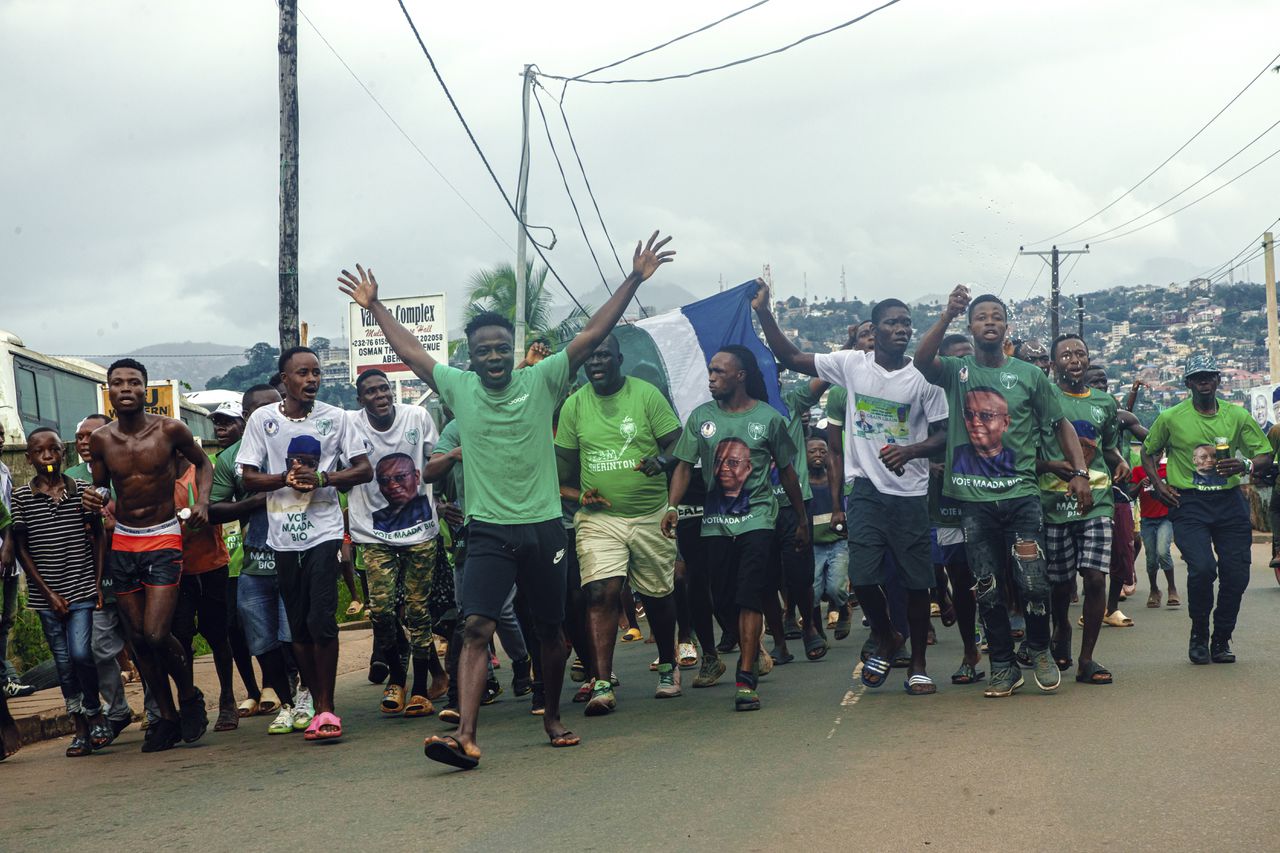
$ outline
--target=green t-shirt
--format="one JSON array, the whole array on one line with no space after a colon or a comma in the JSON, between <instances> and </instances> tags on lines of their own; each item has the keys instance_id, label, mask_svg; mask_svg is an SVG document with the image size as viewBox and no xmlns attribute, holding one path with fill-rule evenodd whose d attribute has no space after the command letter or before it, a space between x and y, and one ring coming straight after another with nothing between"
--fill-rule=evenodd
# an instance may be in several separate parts
<instances>
[{"instance_id":1,"label":"green t-shirt","mask_svg":"<svg viewBox=\"0 0 1280 853\"><path fill-rule=\"evenodd\" d=\"M618 392L602 397L588 384L570 396L561 410L554 443L559 447L579 451L581 490L597 489L613 505L608 509L592 510L622 517L635 517L656 513L667 505L667 480L665 476L648 476L635 469L643 458L659 455L659 438L680 429L681 425L670 405L655 385L627 376Z\"/></svg>"},{"instance_id":2,"label":"green t-shirt","mask_svg":"<svg viewBox=\"0 0 1280 853\"><path fill-rule=\"evenodd\" d=\"M1045 522L1060 524L1100 517L1111 517L1114 507L1110 467L1103 456L1106 450L1118 449L1120 431L1117 416L1118 406L1114 397L1093 387L1083 396L1070 395L1055 385L1054 390L1064 417L1073 424L1084 454L1093 501L1092 509L1086 514L1079 513L1077 501L1068 490L1068 483L1055 474L1047 473L1040 475L1039 480ZM1056 436L1047 436L1042 446L1042 457L1051 460L1065 459Z\"/></svg>"},{"instance_id":3,"label":"green t-shirt","mask_svg":"<svg viewBox=\"0 0 1280 853\"><path fill-rule=\"evenodd\" d=\"M947 393L950 411L943 494L960 501L987 502L1040 495L1035 472L1035 460L1041 430L1061 421L1062 413L1051 384L1036 366L1010 357L999 367L981 367L972 355L961 358L941 356L941 373L937 382ZM974 448L975 438L983 447L982 453Z\"/></svg>"},{"instance_id":4,"label":"green t-shirt","mask_svg":"<svg viewBox=\"0 0 1280 853\"><path fill-rule=\"evenodd\" d=\"M795 467L803 499L808 502L812 497L807 460L803 455L806 447L802 414L818 403L821 395L810 392L810 382L807 378L801 386L786 393L783 397L783 401L790 413L787 423L788 434L799 458ZM785 491L780 483L773 483L774 496L780 503L786 500Z\"/></svg>"},{"instance_id":5,"label":"green t-shirt","mask_svg":"<svg viewBox=\"0 0 1280 853\"><path fill-rule=\"evenodd\" d=\"M437 441L432 451L432 455L441 454L447 454L461 445L460 434L456 419L449 422L441 431ZM465 495L463 469L463 464L460 459L452 467L448 475L449 490L455 498L459 508L465 513Z\"/></svg>"},{"instance_id":6,"label":"green t-shirt","mask_svg":"<svg viewBox=\"0 0 1280 853\"><path fill-rule=\"evenodd\" d=\"M701 532L702 536L734 536L757 530L773 530L778 505L771 490L770 465L776 463L781 469L793 464L796 452L783 417L768 403L759 402L742 413L724 412L714 400L696 408L690 415L675 449L675 457L691 464L699 462L706 491ZM725 484L716 476L718 469L723 469Z\"/></svg>"},{"instance_id":7,"label":"green t-shirt","mask_svg":"<svg viewBox=\"0 0 1280 853\"><path fill-rule=\"evenodd\" d=\"M1204 415L1195 409L1189 398L1160 413L1152 425L1144 445L1147 452L1157 459L1163 449L1167 456L1167 483L1175 488L1217 492L1239 486L1240 476L1224 478L1214 471L1216 442L1219 437L1227 439L1232 457L1240 455L1250 458L1271 453L1271 447L1265 435L1246 409L1219 398L1217 411L1212 415Z\"/></svg>"},{"instance_id":8,"label":"green t-shirt","mask_svg":"<svg viewBox=\"0 0 1280 853\"><path fill-rule=\"evenodd\" d=\"M442 400L453 412L459 425L464 462L471 477L471 490L465 511L468 518L503 525L536 523L561 518L558 477L552 435L552 417L570 382L569 358L565 349L531 366L514 371L508 386L496 391L484 386L478 374L437 362L433 377Z\"/></svg>"},{"instance_id":9,"label":"green t-shirt","mask_svg":"<svg viewBox=\"0 0 1280 853\"><path fill-rule=\"evenodd\" d=\"M847 413L847 391L844 387L833 385L828 392L824 412L829 424L839 428L843 434L844 423ZM844 482L844 494L847 496L852 493L852 481ZM839 475L843 478L845 472L841 471ZM846 452L842 446L842 452Z\"/></svg>"}]
</instances>

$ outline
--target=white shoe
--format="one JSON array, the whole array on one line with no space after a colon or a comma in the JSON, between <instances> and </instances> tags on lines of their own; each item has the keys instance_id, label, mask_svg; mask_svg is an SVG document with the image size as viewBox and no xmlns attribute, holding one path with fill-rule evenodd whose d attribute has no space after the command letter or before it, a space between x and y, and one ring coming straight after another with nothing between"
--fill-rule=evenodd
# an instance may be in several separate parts
<instances>
[{"instance_id":1,"label":"white shoe","mask_svg":"<svg viewBox=\"0 0 1280 853\"><path fill-rule=\"evenodd\" d=\"M284 703L268 728L268 734L273 735L293 733L294 709L290 706Z\"/></svg>"},{"instance_id":2,"label":"white shoe","mask_svg":"<svg viewBox=\"0 0 1280 853\"><path fill-rule=\"evenodd\" d=\"M313 700L309 691L304 688L298 693L293 711L293 729L297 731L305 730L309 726L314 714Z\"/></svg>"},{"instance_id":3,"label":"white shoe","mask_svg":"<svg viewBox=\"0 0 1280 853\"><path fill-rule=\"evenodd\" d=\"M654 660L649 666L649 670L655 672L657 671L658 666L660 662L660 657L659 657L654 659Z\"/></svg>"}]
</instances>

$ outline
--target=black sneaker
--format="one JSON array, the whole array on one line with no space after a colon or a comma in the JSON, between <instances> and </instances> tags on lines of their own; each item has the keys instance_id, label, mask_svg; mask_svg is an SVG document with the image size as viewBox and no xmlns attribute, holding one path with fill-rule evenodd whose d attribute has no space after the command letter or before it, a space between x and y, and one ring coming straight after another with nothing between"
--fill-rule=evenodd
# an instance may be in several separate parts
<instances>
[{"instance_id":1,"label":"black sneaker","mask_svg":"<svg viewBox=\"0 0 1280 853\"><path fill-rule=\"evenodd\" d=\"M163 751L174 748L181 739L180 728L178 724L162 717L147 727L141 751L147 753Z\"/></svg>"},{"instance_id":2,"label":"black sneaker","mask_svg":"<svg viewBox=\"0 0 1280 853\"><path fill-rule=\"evenodd\" d=\"M512 688L514 696L521 697L529 694L533 689L532 667L532 657L526 656L525 660L513 662L512 666L513 670Z\"/></svg>"},{"instance_id":3,"label":"black sneaker","mask_svg":"<svg viewBox=\"0 0 1280 853\"><path fill-rule=\"evenodd\" d=\"M22 684L15 679L10 678L5 680L0 687L6 698L19 698L31 695L37 691L34 685Z\"/></svg>"},{"instance_id":4,"label":"black sneaker","mask_svg":"<svg viewBox=\"0 0 1280 853\"><path fill-rule=\"evenodd\" d=\"M200 739L207 729L209 717L205 704L204 694L197 688L192 696L187 699L180 701L180 732L182 740L186 743L192 743Z\"/></svg>"},{"instance_id":5,"label":"black sneaker","mask_svg":"<svg viewBox=\"0 0 1280 853\"><path fill-rule=\"evenodd\" d=\"M480 705L489 705L494 703L503 692L501 685L496 679L491 679L486 684L485 692Z\"/></svg>"},{"instance_id":6,"label":"black sneaker","mask_svg":"<svg viewBox=\"0 0 1280 853\"><path fill-rule=\"evenodd\" d=\"M1236 657L1231 648L1229 638L1214 638L1211 643L1210 648L1210 655L1213 663L1232 663L1236 662Z\"/></svg>"},{"instance_id":7,"label":"black sneaker","mask_svg":"<svg viewBox=\"0 0 1280 853\"><path fill-rule=\"evenodd\" d=\"M109 719L108 723L112 730L113 734L113 738L117 737L126 729L131 725L133 721L131 717L124 717L116 719Z\"/></svg>"},{"instance_id":8,"label":"black sneaker","mask_svg":"<svg viewBox=\"0 0 1280 853\"><path fill-rule=\"evenodd\" d=\"M1199 632L1193 629L1189 642L1188 657L1193 664L1202 665L1210 664L1212 659L1208 644L1208 639L1203 632Z\"/></svg>"}]
</instances>

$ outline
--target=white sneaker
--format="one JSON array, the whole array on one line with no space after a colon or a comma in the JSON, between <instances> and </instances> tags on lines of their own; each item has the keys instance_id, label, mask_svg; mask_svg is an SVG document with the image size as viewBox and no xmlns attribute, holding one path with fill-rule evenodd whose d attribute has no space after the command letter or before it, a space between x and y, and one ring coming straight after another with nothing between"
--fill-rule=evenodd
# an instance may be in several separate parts
<instances>
[{"instance_id":1,"label":"white sneaker","mask_svg":"<svg viewBox=\"0 0 1280 853\"><path fill-rule=\"evenodd\" d=\"M268 734L275 735L292 733L293 729L294 711L292 707L284 703L268 728Z\"/></svg>"},{"instance_id":2,"label":"white sneaker","mask_svg":"<svg viewBox=\"0 0 1280 853\"><path fill-rule=\"evenodd\" d=\"M306 729L310 724L315 712L312 698L308 689L300 689L297 695L292 717L292 726L294 730L301 731Z\"/></svg>"}]
</instances>

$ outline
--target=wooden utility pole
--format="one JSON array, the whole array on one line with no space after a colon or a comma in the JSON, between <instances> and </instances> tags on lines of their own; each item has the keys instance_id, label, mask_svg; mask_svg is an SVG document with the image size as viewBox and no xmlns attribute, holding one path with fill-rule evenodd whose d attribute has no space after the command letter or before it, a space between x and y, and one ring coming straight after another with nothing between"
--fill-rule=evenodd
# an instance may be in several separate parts
<instances>
[{"instance_id":1,"label":"wooden utility pole","mask_svg":"<svg viewBox=\"0 0 1280 853\"><path fill-rule=\"evenodd\" d=\"M1085 335L1085 316L1083 296L1076 296L1077 306L1078 334L1083 341Z\"/></svg>"},{"instance_id":2,"label":"wooden utility pole","mask_svg":"<svg viewBox=\"0 0 1280 853\"><path fill-rule=\"evenodd\" d=\"M1280 321L1277 317L1277 308L1276 277L1274 257L1274 241L1272 232L1268 231L1263 236L1266 292L1268 347L1270 378L1271 383L1280 383Z\"/></svg>"},{"instance_id":3,"label":"wooden utility pole","mask_svg":"<svg viewBox=\"0 0 1280 853\"><path fill-rule=\"evenodd\" d=\"M1041 251L1026 251L1020 246L1020 255L1035 255L1047 260L1051 267L1051 294L1050 309L1051 341L1057 338L1060 332L1060 286L1059 273L1061 257L1074 254L1089 254L1089 245L1081 250L1060 250L1054 245L1049 252Z\"/></svg>"},{"instance_id":4,"label":"wooden utility pole","mask_svg":"<svg viewBox=\"0 0 1280 853\"><path fill-rule=\"evenodd\" d=\"M282 351L299 343L298 264L298 114L297 89L297 0L279 0L280 11L278 48L280 139L279 244L278 265L279 313L279 338Z\"/></svg>"},{"instance_id":5,"label":"wooden utility pole","mask_svg":"<svg viewBox=\"0 0 1280 853\"><path fill-rule=\"evenodd\" d=\"M526 350L526 305L528 282L526 215L527 211L527 193L530 149L529 144L529 119L530 97L535 76L531 65L524 65L522 101L523 107L521 159L519 169L516 204L518 220L515 309L514 325L517 359L522 358Z\"/></svg>"}]
</instances>

